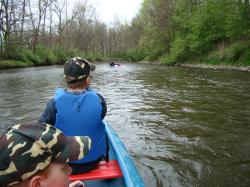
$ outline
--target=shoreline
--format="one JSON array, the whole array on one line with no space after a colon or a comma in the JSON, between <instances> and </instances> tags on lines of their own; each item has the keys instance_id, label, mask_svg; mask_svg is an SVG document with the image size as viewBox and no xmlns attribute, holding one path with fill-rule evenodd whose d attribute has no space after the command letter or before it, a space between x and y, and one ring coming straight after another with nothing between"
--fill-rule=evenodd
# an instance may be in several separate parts
<instances>
[{"instance_id":1,"label":"shoreline","mask_svg":"<svg viewBox=\"0 0 250 187\"><path fill-rule=\"evenodd\" d=\"M245 72L250 72L250 66L244 66L230 65L220 64L216 65L206 64L193 64L183 63L185 64L177 63L179 64L175 64L174 66L179 67L183 67L198 68L205 69L222 70L234 71Z\"/></svg>"},{"instance_id":2,"label":"shoreline","mask_svg":"<svg viewBox=\"0 0 250 187\"><path fill-rule=\"evenodd\" d=\"M244 66L228 64L227 65L223 64L215 64L217 65L208 64L196 63L198 64L187 63L183 63L169 64L160 63L159 61L154 62L140 61L135 63L144 64L159 65L166 66L179 67L196 68L206 69L219 70L233 71L246 72L250 72L250 66Z\"/></svg>"},{"instance_id":3,"label":"shoreline","mask_svg":"<svg viewBox=\"0 0 250 187\"><path fill-rule=\"evenodd\" d=\"M234 65L226 64L228 65L222 64L218 64L214 65L210 64L204 64L200 63L196 64L188 63L178 63L171 65L162 63L158 61L153 62L145 61L141 61L137 62L131 62L133 63L144 64L157 65L168 66L179 67L196 68L205 69L220 70L233 71L246 72L250 72L250 66L244 66ZM57 65L61 65L61 63L49 64L38 65L30 64L1 64L0 62L0 70L8 69L21 68L35 67L46 66ZM118 61L113 61L116 62L122 63L124 62L128 62L130 61L116 60ZM98 62L92 62L94 64Z\"/></svg>"}]
</instances>

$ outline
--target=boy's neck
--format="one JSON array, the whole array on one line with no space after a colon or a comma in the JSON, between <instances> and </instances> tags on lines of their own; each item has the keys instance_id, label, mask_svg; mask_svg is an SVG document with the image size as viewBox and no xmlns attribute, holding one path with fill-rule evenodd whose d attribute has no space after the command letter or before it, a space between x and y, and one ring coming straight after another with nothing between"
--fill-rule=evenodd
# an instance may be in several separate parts
<instances>
[{"instance_id":1,"label":"boy's neck","mask_svg":"<svg viewBox=\"0 0 250 187\"><path fill-rule=\"evenodd\" d=\"M71 92L80 92L86 90L85 88L68 88L67 90Z\"/></svg>"}]
</instances>

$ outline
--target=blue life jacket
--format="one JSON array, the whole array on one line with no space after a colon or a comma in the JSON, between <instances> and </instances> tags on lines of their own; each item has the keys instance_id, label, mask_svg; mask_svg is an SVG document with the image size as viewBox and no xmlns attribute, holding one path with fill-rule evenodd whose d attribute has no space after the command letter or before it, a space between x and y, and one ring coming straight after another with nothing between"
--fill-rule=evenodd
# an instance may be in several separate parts
<instances>
[{"instance_id":1,"label":"blue life jacket","mask_svg":"<svg viewBox=\"0 0 250 187\"><path fill-rule=\"evenodd\" d=\"M104 155L105 155L106 150L105 127L101 117L102 111L102 107L99 96L93 91L83 91L80 93L74 93L68 92L63 89L57 89L55 93L55 104L57 112L56 117L56 121L55 126L61 130L65 135L70 136L89 136L92 141L92 146L90 152L82 159L77 161L73 161L69 163L85 163L93 161Z\"/></svg>"}]
</instances>

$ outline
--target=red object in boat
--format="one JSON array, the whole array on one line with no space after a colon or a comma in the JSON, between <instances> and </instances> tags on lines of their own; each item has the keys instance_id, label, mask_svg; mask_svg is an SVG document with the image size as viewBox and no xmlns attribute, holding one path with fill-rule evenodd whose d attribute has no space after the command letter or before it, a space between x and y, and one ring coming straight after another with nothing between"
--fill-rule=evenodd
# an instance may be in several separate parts
<instances>
[{"instance_id":1,"label":"red object in boat","mask_svg":"<svg viewBox=\"0 0 250 187\"><path fill-rule=\"evenodd\" d=\"M83 180L90 180L105 179L109 179L122 177L123 175L121 171L120 167L117 161L118 160L110 160L109 162L105 161L101 161L96 169L94 169L89 172L80 174L70 175L70 181Z\"/></svg>"}]
</instances>

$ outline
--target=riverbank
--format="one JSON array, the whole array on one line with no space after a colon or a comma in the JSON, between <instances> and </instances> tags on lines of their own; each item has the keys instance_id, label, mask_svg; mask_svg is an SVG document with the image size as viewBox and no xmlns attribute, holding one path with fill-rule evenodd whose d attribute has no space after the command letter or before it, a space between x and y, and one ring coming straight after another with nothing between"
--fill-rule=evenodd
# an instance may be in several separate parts
<instances>
[{"instance_id":1,"label":"riverbank","mask_svg":"<svg viewBox=\"0 0 250 187\"><path fill-rule=\"evenodd\" d=\"M250 72L250 66L229 65L221 64L214 65L208 64L201 64L183 63L179 63L172 65L162 64L161 62L157 61L153 62L145 61L136 62L136 63L143 64L161 65L172 66L180 67L197 68L209 69L218 70L227 70L245 72ZM32 67L37 66L39 65L35 65L32 63L20 61L10 60L0 60L0 69L4 69L21 68ZM117 60L119 61L113 61L116 62L123 63L128 61ZM48 65L56 65L54 64L45 64ZM58 64L64 64L62 63L55 63ZM41 64L40 66L42 66Z\"/></svg>"},{"instance_id":2,"label":"riverbank","mask_svg":"<svg viewBox=\"0 0 250 187\"><path fill-rule=\"evenodd\" d=\"M209 64L195 63L178 63L170 65L171 64L165 64L158 61L153 62L141 61L140 60L139 64L151 64L158 65L171 66L180 67L197 68L209 69L218 70L224 70L237 71L246 72L250 72L250 66L235 65L231 65L227 64L228 65L223 64L219 64L213 65Z\"/></svg>"},{"instance_id":3,"label":"riverbank","mask_svg":"<svg viewBox=\"0 0 250 187\"><path fill-rule=\"evenodd\" d=\"M6 60L7 61L2 60L4 61L0 61L0 70L3 69L7 69L22 68L33 67L46 66L59 65L63 65L64 63L65 62L60 62L53 64L49 64L35 65L32 63L28 63L20 61ZM92 71L96 70L95 69L95 63L90 63L91 72Z\"/></svg>"},{"instance_id":4,"label":"riverbank","mask_svg":"<svg viewBox=\"0 0 250 187\"><path fill-rule=\"evenodd\" d=\"M207 64L191 64L185 63L181 64L183 63L179 63L174 65L175 66L182 67L199 68L207 69L222 70L240 71L243 72L250 72L250 66L245 66L229 65L219 64L215 65Z\"/></svg>"},{"instance_id":5,"label":"riverbank","mask_svg":"<svg viewBox=\"0 0 250 187\"><path fill-rule=\"evenodd\" d=\"M23 61L21 60L0 60L0 69L9 69L18 68L35 67L43 66L58 65L63 65L66 60L70 58L70 56L67 56L67 57L55 59L56 60L38 61L33 62L30 60ZM109 61L103 58L105 57L101 58L103 59L99 58L97 59L93 57L92 58L88 57L86 57L90 62L105 61ZM74 56L78 56L80 55L76 55ZM72 54L71 56L73 56Z\"/></svg>"},{"instance_id":6,"label":"riverbank","mask_svg":"<svg viewBox=\"0 0 250 187\"><path fill-rule=\"evenodd\" d=\"M0 60L0 69L7 69L22 68L33 67L44 66L55 65L59 64L63 64L62 62L50 63L44 63L36 64L30 61L26 61L14 60Z\"/></svg>"},{"instance_id":7,"label":"riverbank","mask_svg":"<svg viewBox=\"0 0 250 187\"><path fill-rule=\"evenodd\" d=\"M13 60L0 60L0 69L6 69L17 68L21 68L30 67L34 66L34 64L30 62L26 62Z\"/></svg>"}]
</instances>

